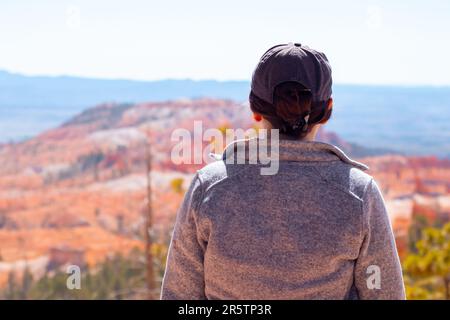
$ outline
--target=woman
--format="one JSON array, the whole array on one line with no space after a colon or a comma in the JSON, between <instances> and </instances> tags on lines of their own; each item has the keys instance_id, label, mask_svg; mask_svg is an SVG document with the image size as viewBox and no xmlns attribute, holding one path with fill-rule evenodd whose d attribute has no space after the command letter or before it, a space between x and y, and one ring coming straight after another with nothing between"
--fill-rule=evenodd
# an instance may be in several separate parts
<instances>
[{"instance_id":1,"label":"woman","mask_svg":"<svg viewBox=\"0 0 450 320\"><path fill-rule=\"evenodd\" d=\"M400 265L392 231L381 193L372 177L363 172L368 167L351 159L335 146L314 141L318 128L330 119L332 109L331 86L331 68L324 54L302 45L290 43L273 47L263 55L253 74L250 95L250 105L256 120L263 121L265 128L280 130L277 154L279 164L277 174L261 175L260 164L238 164L228 161L239 150L249 148L249 144L232 144L227 147L222 159L199 170L193 180L178 214L170 247L161 295L161 299L404 299L405 295Z\"/></svg>"}]
</instances>

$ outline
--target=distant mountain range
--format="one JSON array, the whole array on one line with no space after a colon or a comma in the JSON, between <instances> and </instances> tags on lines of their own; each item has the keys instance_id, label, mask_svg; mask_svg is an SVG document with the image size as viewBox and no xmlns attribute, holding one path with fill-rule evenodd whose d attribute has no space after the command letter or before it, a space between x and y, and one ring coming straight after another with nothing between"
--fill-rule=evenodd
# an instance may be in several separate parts
<instances>
[{"instance_id":1,"label":"distant mountain range","mask_svg":"<svg viewBox=\"0 0 450 320\"><path fill-rule=\"evenodd\" d=\"M138 102L171 100L177 98L193 98L204 97L232 99L237 101L245 99L248 94L249 82L245 81L226 81L204 80L200 81L186 80L139 81L131 80L111 80L64 76L25 76L0 70L0 106L19 107L63 107L73 109L90 107L105 102L125 102L134 103Z\"/></svg>"},{"instance_id":2,"label":"distant mountain range","mask_svg":"<svg viewBox=\"0 0 450 320\"><path fill-rule=\"evenodd\" d=\"M63 123L83 110L95 105L106 102L133 103L206 97L246 101L249 90L249 81L179 80L145 81L96 79L65 76L54 77L44 76L28 76L0 71L0 142L15 141L27 138ZM403 87L344 85L337 84L333 86L335 104L333 117L327 126L327 130L335 132L345 140L370 148L392 149L403 153L420 155L433 154L444 157L450 157L450 87Z\"/></svg>"}]
</instances>

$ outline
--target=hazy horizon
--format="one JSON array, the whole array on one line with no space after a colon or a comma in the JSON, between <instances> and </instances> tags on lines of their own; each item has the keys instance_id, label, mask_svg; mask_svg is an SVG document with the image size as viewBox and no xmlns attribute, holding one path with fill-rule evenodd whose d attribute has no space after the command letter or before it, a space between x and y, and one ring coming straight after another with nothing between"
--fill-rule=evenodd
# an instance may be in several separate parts
<instances>
[{"instance_id":1,"label":"hazy horizon","mask_svg":"<svg viewBox=\"0 0 450 320\"><path fill-rule=\"evenodd\" d=\"M238 103L247 101L250 81L227 81L223 82L190 80L141 81L135 82L128 80L109 80L66 77L60 78L38 77L34 78L0 73L0 86L7 88L7 94L0 94L0 142L19 141L60 125L84 110L102 103L111 102L131 104L174 101L187 98L205 98L233 100ZM380 149L389 149L414 154L431 154L450 157L449 132L445 106L450 102L450 87L441 87L427 86L415 87L335 84L333 88L333 96L335 104L332 121L325 128L336 133L347 141L363 145L367 144ZM427 121L417 121L419 113L421 118Z\"/></svg>"},{"instance_id":2,"label":"hazy horizon","mask_svg":"<svg viewBox=\"0 0 450 320\"><path fill-rule=\"evenodd\" d=\"M175 81L184 81L203 82L212 81L220 83L233 82L245 82L250 83L251 79L250 77L245 79L228 79L206 78L197 79L195 78L170 78L148 79L144 79L104 77L93 77L74 74L47 74L43 73L37 74L30 74L12 70L0 69L0 73L3 72L16 76L20 76L34 78L38 78L42 77L49 78L73 78L91 80L123 81L144 82L152 82ZM435 88L450 89L450 84L406 84L374 83L338 82L334 81L333 85L343 86L380 87L416 88L426 87Z\"/></svg>"}]
</instances>

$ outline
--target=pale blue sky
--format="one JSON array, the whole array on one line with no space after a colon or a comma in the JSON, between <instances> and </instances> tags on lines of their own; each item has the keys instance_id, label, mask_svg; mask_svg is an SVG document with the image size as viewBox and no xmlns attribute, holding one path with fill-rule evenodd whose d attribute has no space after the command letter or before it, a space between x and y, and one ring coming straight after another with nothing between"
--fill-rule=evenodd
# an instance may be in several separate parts
<instances>
[{"instance_id":1,"label":"pale blue sky","mask_svg":"<svg viewBox=\"0 0 450 320\"><path fill-rule=\"evenodd\" d=\"M332 64L335 82L343 83L416 85L417 84L450 85L450 0L335 1L265 0L252 1L236 0L218 1L194 0L182 1L124 0L20 1L0 0L0 69L29 74L59 75L64 74L107 78L152 79L170 78L217 79L249 79L257 60L268 47L281 42L300 42L325 52Z\"/></svg>"}]
</instances>

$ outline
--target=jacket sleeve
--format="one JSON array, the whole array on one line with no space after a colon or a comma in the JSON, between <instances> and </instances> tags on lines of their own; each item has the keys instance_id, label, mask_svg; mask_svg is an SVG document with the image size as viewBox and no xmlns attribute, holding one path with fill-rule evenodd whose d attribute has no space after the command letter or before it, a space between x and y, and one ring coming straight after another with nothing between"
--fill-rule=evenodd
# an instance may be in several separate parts
<instances>
[{"instance_id":1,"label":"jacket sleeve","mask_svg":"<svg viewBox=\"0 0 450 320\"><path fill-rule=\"evenodd\" d=\"M204 269L203 265L204 253L206 249L206 241L203 239L198 231L197 220L197 209L202 199L202 189L200 179L196 173L178 212L169 249L165 273L162 284L161 295L161 300L195 300L206 299L204 289Z\"/></svg>"},{"instance_id":2,"label":"jacket sleeve","mask_svg":"<svg viewBox=\"0 0 450 320\"><path fill-rule=\"evenodd\" d=\"M367 186L363 198L363 241L355 267L355 285L360 299L365 299L401 300L405 299L405 292L402 275L402 271L391 226L382 195L375 181L372 178L370 182Z\"/></svg>"}]
</instances>

